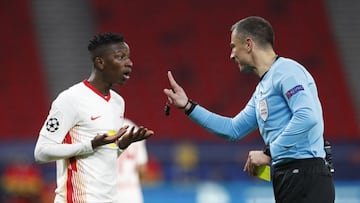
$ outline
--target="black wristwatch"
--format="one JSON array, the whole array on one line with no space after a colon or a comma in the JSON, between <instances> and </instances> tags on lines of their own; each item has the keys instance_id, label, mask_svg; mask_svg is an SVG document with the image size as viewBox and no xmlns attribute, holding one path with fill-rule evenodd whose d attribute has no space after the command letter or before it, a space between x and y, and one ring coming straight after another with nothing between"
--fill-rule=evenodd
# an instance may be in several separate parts
<instances>
[{"instance_id":1,"label":"black wristwatch","mask_svg":"<svg viewBox=\"0 0 360 203\"><path fill-rule=\"evenodd\" d=\"M190 103L191 107L190 105L190 108L186 111L185 112L186 115L190 115L190 114L198 104L192 100L190 99L189 98L188 103Z\"/></svg>"},{"instance_id":2,"label":"black wristwatch","mask_svg":"<svg viewBox=\"0 0 360 203\"><path fill-rule=\"evenodd\" d=\"M268 145L266 145L263 150L263 153L268 156L271 157L270 146Z\"/></svg>"}]
</instances>

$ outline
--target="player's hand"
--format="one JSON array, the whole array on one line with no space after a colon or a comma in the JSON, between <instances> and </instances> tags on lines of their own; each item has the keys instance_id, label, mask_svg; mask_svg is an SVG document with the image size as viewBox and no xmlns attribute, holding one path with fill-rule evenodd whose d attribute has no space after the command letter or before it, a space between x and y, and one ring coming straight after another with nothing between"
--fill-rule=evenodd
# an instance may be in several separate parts
<instances>
[{"instance_id":1,"label":"player's hand","mask_svg":"<svg viewBox=\"0 0 360 203\"><path fill-rule=\"evenodd\" d=\"M270 164L272 158L264 154L264 152L260 150L253 150L255 151L250 151L248 155L248 158L245 165L243 170L247 172L251 176L256 176L257 174L258 167L262 165L266 165Z\"/></svg>"},{"instance_id":2,"label":"player's hand","mask_svg":"<svg viewBox=\"0 0 360 203\"><path fill-rule=\"evenodd\" d=\"M94 149L100 146L111 143L116 143L120 137L124 135L126 133L127 129L129 126L127 125L123 127L115 134L116 135L110 136L107 134L98 134L91 142L93 150Z\"/></svg>"},{"instance_id":3,"label":"player's hand","mask_svg":"<svg viewBox=\"0 0 360 203\"><path fill-rule=\"evenodd\" d=\"M119 146L120 149L126 149L131 143L149 138L151 136L154 134L154 131L148 129L142 126L140 126L135 132L135 127L132 127L129 132L121 136L119 140L115 143Z\"/></svg>"},{"instance_id":4,"label":"player's hand","mask_svg":"<svg viewBox=\"0 0 360 203\"><path fill-rule=\"evenodd\" d=\"M177 84L177 83L172 75L171 71L168 71L168 77L170 84L171 88L169 89L165 89L163 90L164 92L167 96L170 104L172 104L179 108L185 107L186 104L187 106L188 98L183 88Z\"/></svg>"}]
</instances>

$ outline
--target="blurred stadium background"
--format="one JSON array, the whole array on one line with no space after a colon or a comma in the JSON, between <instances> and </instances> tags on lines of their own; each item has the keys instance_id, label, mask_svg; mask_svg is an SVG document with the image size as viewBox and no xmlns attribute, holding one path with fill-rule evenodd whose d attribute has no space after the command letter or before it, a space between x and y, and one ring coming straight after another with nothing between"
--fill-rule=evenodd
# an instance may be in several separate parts
<instances>
[{"instance_id":1,"label":"blurred stadium background","mask_svg":"<svg viewBox=\"0 0 360 203\"><path fill-rule=\"evenodd\" d=\"M267 18L275 29L275 47L278 54L296 59L305 65L316 79L324 111L325 127L325 136L333 145L336 188L336 203L360 203L360 80L360 56L360 22L358 16L360 1L356 0L341 1L333 0L231 0L183 1L143 0L64 0L60 1L38 0L1 0L0 15L1 33L0 57L1 61L0 91L3 96L0 102L0 157L1 197L13 192L22 195L40 194L42 202L51 202L55 185L55 163L39 165L34 163L33 154L34 145L52 101L60 91L88 77L91 67L87 51L88 40L97 32L111 31L123 34L130 45L134 64L132 78L124 87L114 87L126 99L126 116L138 124L154 129L157 133L147 143L150 158L149 169L144 178L144 189L145 203L191 203L274 202L270 183L248 177L242 170L249 150L263 148L263 143L257 131L237 143L230 143L214 136L194 124L178 111L173 110L169 117L164 116L163 108L166 101L162 89L168 86L166 71L170 69L187 91L188 96L215 112L230 116L236 114L249 99L258 79L253 74L240 74L236 66L229 60L230 50L229 46L231 25L241 18L251 15L257 15Z\"/></svg>"}]
</instances>

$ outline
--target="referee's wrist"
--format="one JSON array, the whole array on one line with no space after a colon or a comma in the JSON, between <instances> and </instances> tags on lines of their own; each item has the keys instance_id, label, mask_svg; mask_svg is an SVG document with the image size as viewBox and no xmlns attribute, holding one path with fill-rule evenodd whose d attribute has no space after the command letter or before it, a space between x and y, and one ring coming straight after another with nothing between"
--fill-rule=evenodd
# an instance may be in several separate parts
<instances>
[{"instance_id":1,"label":"referee's wrist","mask_svg":"<svg viewBox=\"0 0 360 203\"><path fill-rule=\"evenodd\" d=\"M190 99L188 99L188 101L184 109L184 113L187 115L189 115L194 109L198 104L192 100Z\"/></svg>"},{"instance_id":2,"label":"referee's wrist","mask_svg":"<svg viewBox=\"0 0 360 203\"><path fill-rule=\"evenodd\" d=\"M263 153L268 156L271 157L270 147L271 146L267 145L263 148Z\"/></svg>"}]
</instances>

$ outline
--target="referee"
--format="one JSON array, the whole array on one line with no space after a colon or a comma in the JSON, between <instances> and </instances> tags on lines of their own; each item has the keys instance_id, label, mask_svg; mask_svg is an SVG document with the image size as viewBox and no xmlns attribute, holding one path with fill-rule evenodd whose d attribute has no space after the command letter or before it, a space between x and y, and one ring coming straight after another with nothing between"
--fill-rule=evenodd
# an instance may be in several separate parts
<instances>
[{"instance_id":1,"label":"referee","mask_svg":"<svg viewBox=\"0 0 360 203\"><path fill-rule=\"evenodd\" d=\"M277 203L333 203L335 198L335 192L332 175L325 162L324 141L323 137L324 127L322 108L319 100L315 81L308 71L299 63L291 59L278 56L274 50L274 34L271 24L263 18L255 16L250 16L239 21L231 27L231 57L237 64L241 72L251 71L258 75L260 80L251 98L245 107L238 114L231 118L222 116L211 112L188 98L182 87L177 84L170 71L168 75L171 88L163 90L170 103L183 110L190 119L209 131L228 140L235 141L244 137L258 128L267 148L263 151L250 151L244 170L251 175L255 175L258 167L264 165L272 164L274 169L272 180L275 198Z\"/></svg>"}]
</instances>

